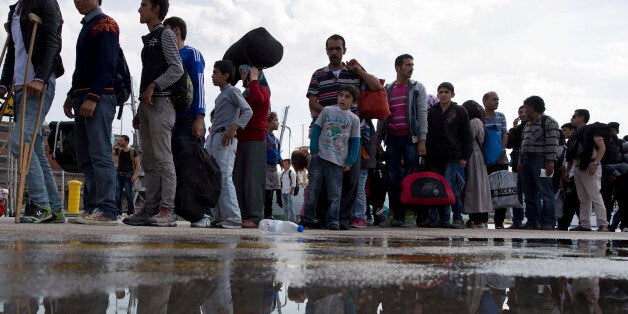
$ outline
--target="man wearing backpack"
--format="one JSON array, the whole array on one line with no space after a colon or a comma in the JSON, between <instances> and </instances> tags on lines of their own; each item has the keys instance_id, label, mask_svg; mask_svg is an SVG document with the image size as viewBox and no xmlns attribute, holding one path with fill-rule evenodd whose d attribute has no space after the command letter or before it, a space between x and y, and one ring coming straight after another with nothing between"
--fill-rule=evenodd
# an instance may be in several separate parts
<instances>
[{"instance_id":1,"label":"man wearing backpack","mask_svg":"<svg viewBox=\"0 0 628 314\"><path fill-rule=\"evenodd\" d=\"M176 36L170 29L165 29L162 22L168 12L169 0L142 0L138 11L140 15L140 23L147 25L150 33L142 37L144 45L142 52L142 72L140 86L140 104L136 115L133 120L133 126L139 129L143 152L142 157L145 173L146 203L137 213L123 220L125 224L140 226L148 225L153 226L176 227L176 216L174 212L174 201L176 190L176 176L171 147L171 134L175 119L175 110L171 97L171 88L181 77L185 72L179 55Z\"/></svg>"},{"instance_id":2,"label":"man wearing backpack","mask_svg":"<svg viewBox=\"0 0 628 314\"><path fill-rule=\"evenodd\" d=\"M568 166L566 171L567 173L575 166L574 180L576 185L577 194L580 201L580 208L579 225L571 229L571 231L591 231L590 215L592 210L595 212L597 223L598 231L608 231L607 213L601 193L602 161L607 159L612 155L611 148L612 144L608 145L608 139L610 139L610 129L606 124L596 123L587 126L590 116L589 111L585 109L576 109L571 119L571 123L577 128L572 140L570 140L567 155Z\"/></svg>"},{"instance_id":3,"label":"man wearing backpack","mask_svg":"<svg viewBox=\"0 0 628 314\"><path fill-rule=\"evenodd\" d=\"M133 185L137 180L140 167L140 160L135 149L129 146L130 140L127 135L121 135L117 142L119 146L114 151L117 161L116 199L116 205L119 210L120 208L119 215L122 215L122 193L124 188L127 204L127 215L131 216L134 212L133 193Z\"/></svg>"},{"instance_id":4,"label":"man wearing backpack","mask_svg":"<svg viewBox=\"0 0 628 314\"><path fill-rule=\"evenodd\" d=\"M102 12L99 0L78 0L74 2L78 12L84 16L82 22L83 26L77 40L76 53L76 65L72 80L72 86L64 104L64 111L67 117L75 119L75 131L78 163L85 176L85 205L83 214L69 221L80 224L99 225L117 225L118 209L115 198L115 169L112 156L110 137L117 102L115 92L117 58L119 47L119 27L113 19Z\"/></svg>"},{"instance_id":5,"label":"man wearing backpack","mask_svg":"<svg viewBox=\"0 0 628 314\"><path fill-rule=\"evenodd\" d=\"M506 146L508 142L508 128L506 119L504 114L496 111L499 104L499 97L495 91L490 91L483 95L483 103L486 115L485 120L485 140L483 144L483 151L485 158L487 172L489 175L494 172L502 170L508 170L508 160L506 156ZM494 223L495 221L495 229L503 229L503 225L505 217L506 208L499 208L495 210Z\"/></svg>"}]
</instances>

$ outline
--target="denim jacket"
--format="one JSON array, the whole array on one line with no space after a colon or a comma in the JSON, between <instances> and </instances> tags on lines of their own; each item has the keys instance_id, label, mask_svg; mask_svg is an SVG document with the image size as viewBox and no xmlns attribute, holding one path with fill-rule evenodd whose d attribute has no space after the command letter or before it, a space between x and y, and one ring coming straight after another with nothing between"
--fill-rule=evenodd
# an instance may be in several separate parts
<instances>
[{"instance_id":1,"label":"denim jacket","mask_svg":"<svg viewBox=\"0 0 628 314\"><path fill-rule=\"evenodd\" d=\"M425 88L421 83L410 79L408 82L407 107L407 112L406 116L411 138L413 143L417 143L421 139L425 140L428 132L427 125L427 103L426 105L427 96ZM377 137L385 142L387 134L388 123L390 118L378 121L377 130ZM394 82L385 86L388 98L390 99L394 83Z\"/></svg>"}]
</instances>

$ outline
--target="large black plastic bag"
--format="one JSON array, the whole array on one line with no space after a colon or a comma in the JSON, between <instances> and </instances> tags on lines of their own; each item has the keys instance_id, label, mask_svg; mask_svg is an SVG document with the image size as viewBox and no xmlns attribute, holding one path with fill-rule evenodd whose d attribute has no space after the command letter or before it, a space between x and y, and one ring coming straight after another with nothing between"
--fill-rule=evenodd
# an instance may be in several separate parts
<instances>
[{"instance_id":1,"label":"large black plastic bag","mask_svg":"<svg viewBox=\"0 0 628 314\"><path fill-rule=\"evenodd\" d=\"M184 149L178 158L176 165L177 185L175 199L175 213L185 219L191 222L195 222L203 218L206 208L216 207L221 189L221 175L219 167L215 159L198 143L193 143Z\"/></svg>"},{"instance_id":2,"label":"large black plastic bag","mask_svg":"<svg viewBox=\"0 0 628 314\"><path fill-rule=\"evenodd\" d=\"M259 27L250 31L237 41L224 53L223 60L230 60L235 64L236 68L241 65L246 64L260 68L269 68L279 63L283 56L283 45L277 40L263 27ZM239 71L236 70L234 79L231 83L234 85L240 78Z\"/></svg>"}]
</instances>

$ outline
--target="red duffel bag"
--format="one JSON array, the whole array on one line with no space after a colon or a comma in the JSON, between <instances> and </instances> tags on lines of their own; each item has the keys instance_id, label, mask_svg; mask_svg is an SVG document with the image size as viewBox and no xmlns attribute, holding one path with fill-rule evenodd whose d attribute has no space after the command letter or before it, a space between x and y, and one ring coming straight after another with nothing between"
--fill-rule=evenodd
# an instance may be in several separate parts
<instances>
[{"instance_id":1,"label":"red duffel bag","mask_svg":"<svg viewBox=\"0 0 628 314\"><path fill-rule=\"evenodd\" d=\"M455 198L452 190L444 177L438 173L426 171L420 171L418 172L414 172L402 179L401 186L401 203L408 205L451 205L455 203Z\"/></svg>"}]
</instances>

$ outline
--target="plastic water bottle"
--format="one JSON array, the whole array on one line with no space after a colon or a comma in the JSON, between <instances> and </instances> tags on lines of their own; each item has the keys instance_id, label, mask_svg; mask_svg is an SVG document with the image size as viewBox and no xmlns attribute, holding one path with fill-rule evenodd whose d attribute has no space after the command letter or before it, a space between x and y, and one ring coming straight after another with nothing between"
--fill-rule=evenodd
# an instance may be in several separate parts
<instances>
[{"instance_id":1,"label":"plastic water bottle","mask_svg":"<svg viewBox=\"0 0 628 314\"><path fill-rule=\"evenodd\" d=\"M301 233L304 231L304 227L293 222L287 221L267 219L262 219L259 224L259 229L262 233L267 234L273 234L277 235L282 234L292 234Z\"/></svg>"}]
</instances>

